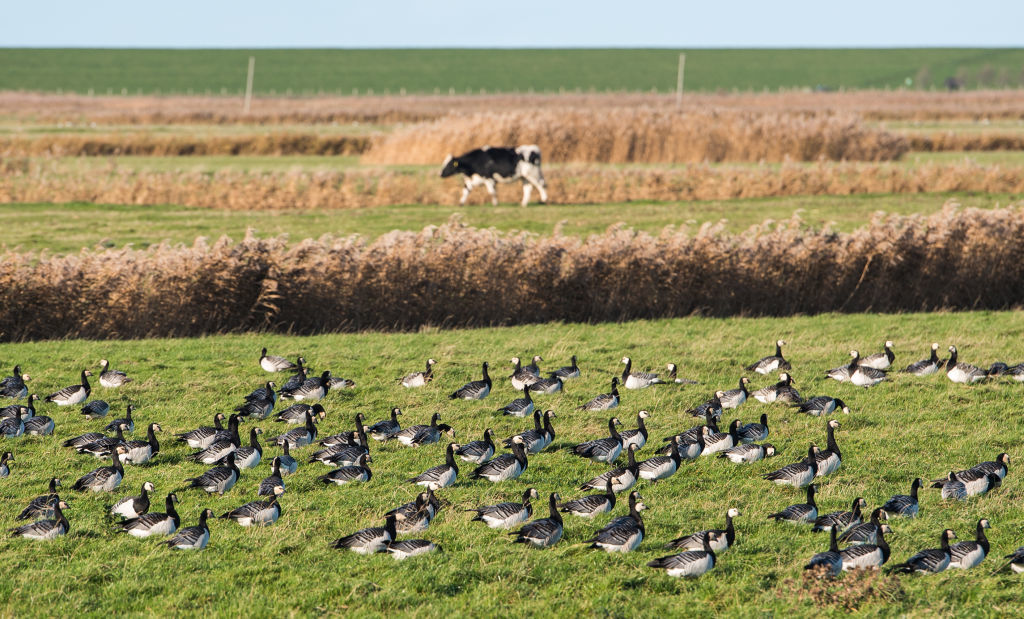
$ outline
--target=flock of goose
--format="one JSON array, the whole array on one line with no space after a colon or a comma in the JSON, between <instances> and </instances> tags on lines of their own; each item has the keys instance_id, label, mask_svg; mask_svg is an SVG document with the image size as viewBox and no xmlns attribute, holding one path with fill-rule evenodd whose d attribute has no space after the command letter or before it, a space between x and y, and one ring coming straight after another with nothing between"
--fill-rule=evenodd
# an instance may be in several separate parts
<instances>
[{"instance_id":1,"label":"flock of goose","mask_svg":"<svg viewBox=\"0 0 1024 619\"><path fill-rule=\"evenodd\" d=\"M891 558L886 536L893 532L895 518L914 518L919 512L918 492L926 483L920 478L909 480L910 494L894 496L865 516L866 500L853 498L849 510L820 514L814 498L820 484L844 464L836 435L841 425L831 414L851 412L844 400L826 395L805 398L798 392L779 339L774 353L746 367L747 371L766 375L780 373L777 383L749 392L749 377L740 378L735 389L721 390L689 412L704 422L666 437L655 455L638 461L638 453L648 445L650 412L636 412L636 428L622 431L619 417L608 418L608 434L567 448L568 454L594 462L603 471L579 486L594 493L566 500L554 491L546 497L547 512L534 513L541 496L535 487L515 489L516 501L474 507L472 520L509 532L513 542L545 549L559 543L565 535L566 517L589 519L614 511L626 490L628 511L580 540L606 552L631 552L646 538L644 499L634 487L643 480L650 485L674 476L685 462L712 455L736 464L756 463L776 455L767 412L747 425L735 418L725 430L718 428L724 412L742 406L750 397L765 403L784 403L796 412L826 419L824 448L811 443L804 458L761 475L765 481L806 490L806 500L765 516L829 533L829 549L810 558L805 568L836 575L845 570L882 567ZM398 407L388 417L368 425L362 412L355 416L355 429L324 437L317 430L327 411L321 402L334 390L354 388L354 382L332 376L330 371L312 375L301 356L295 362L262 350L258 365L268 373L292 372L281 386L270 380L248 394L229 417L218 412L213 425L175 434L175 443L194 450L186 460L211 467L201 474L184 480L185 486L222 496L236 485L245 470L254 470L265 460L260 428L253 427L244 445L239 430L243 421L272 419L295 427L266 441L282 452L270 459L270 474L258 486L258 498L219 516L243 526L270 525L280 519L287 478L300 468L295 451L310 449L306 459L333 467L316 479L327 486L370 482L371 440L406 447L425 447L457 433L435 413L429 424L402 426ZM363 554L386 552L400 559L441 550L433 540L399 538L426 530L445 503L437 493L456 483L506 483L521 477L535 457L547 458L556 435L554 410L540 410L533 397L556 393L582 373L576 360L542 378L538 355L527 366L515 357L509 383L519 396L495 411L503 415L533 419L533 426L500 441L489 427L479 440L445 445L443 462L407 480L423 487L414 500L385 513L383 526L363 528L334 540L330 546ZM159 456L161 424L148 423L145 441L125 437L136 430L130 404L122 417L106 423L104 430L67 438L62 445L110 463L80 477L71 487L80 492L116 492L126 475L125 465L139 466ZM195 526L181 527L177 492L166 494L163 512L150 511L154 484L144 480L138 495L121 497L109 508L121 531L138 538L157 537L174 549L202 549L210 542L212 510L203 509ZM675 552L647 563L671 576L697 577L715 567L719 554L736 544L738 508L727 510L724 528L703 530L672 539L663 546ZM939 548L925 549L888 569L899 572L932 572L976 566L989 554L988 519L979 519L974 540L956 542L953 529L941 531ZM30 376L18 367L0 382L0 396L25 402L0 408L0 433L12 446L21 435L53 435L56 421L35 410L39 397L28 390ZM45 492L32 500L16 518L30 522L10 530L13 537L53 539L69 532L68 503L59 496L60 478L52 477ZM1003 452L993 459L932 481L944 500L965 500L1001 486L1008 472L1009 456ZM953 345L948 359L940 361L933 343L930 357L907 366L902 372L922 377L943 371L953 383L970 383L1004 376L1024 382L1024 364L993 363L987 370L960 361ZM632 391L666 383L693 384L668 363L666 375L635 371L630 357L622 357L623 372L611 380L611 388L577 408L583 411L609 411L621 405L619 386ZM888 341L883 352L864 357L851 350L851 361L826 372L828 377L868 389L884 381L896 358ZM79 406L84 418L105 420L111 408L104 400L90 399L92 371L82 370L80 381L41 399L60 407ZM481 376L448 395L453 400L484 400L495 386L484 361ZM105 389L119 389L133 380L102 359L98 383ZM424 369L398 379L403 388L428 388L437 362L429 358ZM0 458L0 478L18 473L13 446ZM1016 573L1024 572L1023 546L1005 558ZM510 451L497 455L499 443Z\"/></svg>"}]
</instances>

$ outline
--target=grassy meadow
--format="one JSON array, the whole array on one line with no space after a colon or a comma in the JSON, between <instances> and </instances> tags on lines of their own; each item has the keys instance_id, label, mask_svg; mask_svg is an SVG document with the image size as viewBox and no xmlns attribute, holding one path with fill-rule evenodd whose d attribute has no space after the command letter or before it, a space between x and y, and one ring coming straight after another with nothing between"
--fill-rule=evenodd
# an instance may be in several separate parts
<instances>
[{"instance_id":1,"label":"grassy meadow","mask_svg":"<svg viewBox=\"0 0 1024 619\"><path fill-rule=\"evenodd\" d=\"M873 616L961 613L1005 616L1017 603L1018 578L1007 571L993 573L1001 556L1024 543L1018 476L1020 417L1013 414L1022 385L1006 380L966 387L938 375L923 379L897 375L871 390L825 380L824 370L844 362L849 348L876 353L885 338L895 340L896 367L924 357L931 341L958 344L964 361L1020 361L1020 314L983 312L958 314L838 315L776 319L686 319L599 325L553 324L517 328L301 337L254 335L112 342L60 341L0 345L2 368L19 362L32 376L29 389L43 395L76 381L79 371L106 357L136 381L115 392L95 385L93 396L111 402L111 418L135 403L138 437L150 421L162 424L161 453L151 464L127 468L125 481L113 495L74 493L73 480L103 463L60 446L63 439L101 428L106 422L81 420L76 408L38 407L56 421L56 435L2 441L16 456L11 476L0 481L0 527L15 527L14 515L56 475L72 500L70 534L53 542L4 541L7 575L0 583L3 615L43 608L54 614L123 612L126 603L143 614L380 614L403 612L426 616L507 612L637 615L708 613L722 615L838 613L853 608ZM770 352L775 338L786 338L796 386L805 397L827 394L843 398L852 409L837 434L844 461L839 471L822 481L818 501L822 513L846 508L859 495L873 508L893 494L906 493L914 476L930 479L1009 451L1012 471L1001 489L963 503L943 504L936 490L923 491L920 518L894 521L892 564L934 544L945 526L968 540L979 517L991 519L992 556L976 569L924 577L846 574L834 584L803 580L801 567L811 555L827 548L827 537L804 527L767 521L765 515L804 500L804 492L763 482L759 475L802 458L808 442L824 443L824 419L803 417L783 406L749 402L724 418L753 421L766 412L779 456L745 467L704 457L663 482L640 484L648 536L635 552L612 556L581 544L609 515L588 521L566 516L566 538L552 549L536 550L512 544L504 533L473 522L463 509L518 498L529 486L570 499L584 494L575 486L607 468L569 455L567 446L607 434L607 419L614 413L630 429L640 409L650 410L650 442L638 455L650 458L662 437L697 424L684 410L703 401L712 390L733 388L747 365ZM555 369L577 354L584 374L561 394L537 397L539 408L557 411L555 444L533 458L520 479L497 484L469 479L470 464L461 465L458 483L438 493L446 505L427 531L413 536L436 540L445 552L399 563L385 555L366 557L327 548L332 539L380 522L382 512L414 498L416 488L404 480L443 461L443 442L417 449L373 443L373 479L367 484L328 488L315 480L330 468L303 462L313 448L301 448L299 473L287 478L281 520L265 529L244 529L221 519L212 523L210 547L198 553L172 552L153 539L141 540L118 534L104 512L115 499L137 492L143 481L156 483L154 512L168 491L178 490L183 526L193 525L204 506L220 514L252 499L278 448L265 447L264 460L222 498L183 488L183 480L208 468L183 460L189 450L172 442L172 435L208 423L215 412L229 412L245 394L271 377L256 365L261 346L357 381L354 389L328 395L321 436L353 428L353 415L362 411L370 422L384 418L392 405L403 409L402 426L427 422L435 410L456 429L458 443L478 439L487 426L503 438L531 425L530 420L503 417L493 411L516 397L506 378L511 356L543 355L542 368ZM667 553L660 545L679 535L721 525L728 507L739 507L737 546L721 554L716 569L695 581L677 580L644 565ZM611 413L581 413L573 408L606 389L622 355L632 356L638 369L663 369L666 362L678 362L681 374L700 381L699 386L662 385L622 394L622 405ZM483 402L449 401L445 395L478 374L481 361L490 361L496 387ZM405 390L393 379L420 367L427 356L438 360L436 380L421 390ZM243 424L243 436L254 424L273 437L282 425L267 420ZM752 389L776 380L754 374ZM624 493L613 514L625 511Z\"/></svg>"}]
</instances>

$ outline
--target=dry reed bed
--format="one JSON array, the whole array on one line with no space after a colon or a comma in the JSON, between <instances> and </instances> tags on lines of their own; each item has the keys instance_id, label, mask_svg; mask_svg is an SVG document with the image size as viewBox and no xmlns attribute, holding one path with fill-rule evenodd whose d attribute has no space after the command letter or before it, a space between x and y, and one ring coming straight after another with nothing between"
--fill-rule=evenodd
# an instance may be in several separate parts
<instances>
[{"instance_id":1,"label":"dry reed bed","mask_svg":"<svg viewBox=\"0 0 1024 619\"><path fill-rule=\"evenodd\" d=\"M120 155L151 156L256 155L359 155L369 148L371 140L369 136L322 135L303 133L284 133L214 136L187 136L130 132L126 133L93 134L57 133L27 136L11 135L0 137L0 156L116 156Z\"/></svg>"},{"instance_id":2,"label":"dry reed bed","mask_svg":"<svg viewBox=\"0 0 1024 619\"><path fill-rule=\"evenodd\" d=\"M84 171L64 168L54 160L10 159L0 162L0 203L44 203L86 202L112 204L168 204L230 210L349 209L405 204L455 204L460 193L458 180L440 178L435 169L418 172L365 168L344 171L251 173L225 170L210 174L192 171L138 171L113 164L102 170ZM615 167L588 165L557 166L545 170L552 203L573 204L642 201L678 201L814 195L848 195L868 193L924 193L962 191L994 193L1024 193L1024 168L981 164L965 161L956 163L932 163L916 166L885 163L820 162L812 164L753 165L749 166L697 164L671 168ZM518 201L515 187L503 187L498 192L504 201ZM486 192L479 191L470 196L473 203L487 202Z\"/></svg>"},{"instance_id":3,"label":"dry reed bed","mask_svg":"<svg viewBox=\"0 0 1024 619\"><path fill-rule=\"evenodd\" d=\"M546 237L469 228L455 220L418 232L393 232L369 243L359 237L311 239L289 246L284 238L200 241L189 247L158 246L145 250L86 251L63 257L34 254L7 254L0 263L0 341L77 337L106 339L151 336L184 336L257 329L307 333L366 329L405 330L426 326L480 326L552 321L605 321L691 315L785 315L798 313L1003 308L1018 306L1024 296L1024 210L1013 207L989 210L947 208L931 217L881 217L851 234L806 230L797 218L774 226L769 222L734 236L708 224L695 234L670 228L655 236L615 227L586 239L556 235Z\"/></svg>"},{"instance_id":4,"label":"dry reed bed","mask_svg":"<svg viewBox=\"0 0 1024 619\"><path fill-rule=\"evenodd\" d=\"M31 122L94 122L104 124L229 124L330 123L368 122L385 124L431 120L454 113L471 114L486 112L528 111L567 107L600 109L645 106L675 110L675 95L632 93L588 94L546 94L369 96L351 97L257 97L249 114L243 113L241 97L167 96L95 96L0 92L0 116ZM726 93L686 93L682 108L685 112L724 108L758 113L821 112L856 114L872 120L1024 120L1024 99L1018 90L965 91L959 92L884 91L867 90L826 93L805 91Z\"/></svg>"}]
</instances>

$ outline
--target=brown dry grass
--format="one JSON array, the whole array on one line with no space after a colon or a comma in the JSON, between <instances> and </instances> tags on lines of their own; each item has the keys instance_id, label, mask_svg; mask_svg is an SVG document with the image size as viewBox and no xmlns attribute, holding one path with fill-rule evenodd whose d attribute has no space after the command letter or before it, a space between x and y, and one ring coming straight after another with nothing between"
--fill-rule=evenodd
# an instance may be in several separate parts
<instances>
[{"instance_id":1,"label":"brown dry grass","mask_svg":"<svg viewBox=\"0 0 1024 619\"><path fill-rule=\"evenodd\" d=\"M170 204L232 210L343 209L405 204L455 204L460 192L458 180L439 178L437 170L403 171L368 168L343 171L251 173L225 170L210 174L192 171L138 171L112 164L103 171L65 170L56 161L19 158L0 161L0 202L86 202L116 204ZM964 191L995 193L1024 193L1024 168L963 162L933 163L912 167L886 163L832 163L737 166L697 164L671 168L619 168L591 165L573 165L545 169L552 203L575 204L644 201L677 201L813 195L847 195L867 193L922 193ZM470 198L475 203L487 202L486 192L477 191Z\"/></svg>"},{"instance_id":2,"label":"brown dry grass","mask_svg":"<svg viewBox=\"0 0 1024 619\"><path fill-rule=\"evenodd\" d=\"M357 155L368 149L371 139L367 136L330 136L302 133L255 133L247 135L189 136L129 132L104 134L56 133L28 137L11 135L0 137L0 156L11 157L40 155L63 156L115 156L119 155L166 156L239 155Z\"/></svg>"},{"instance_id":3,"label":"brown dry grass","mask_svg":"<svg viewBox=\"0 0 1024 619\"><path fill-rule=\"evenodd\" d=\"M818 607L832 607L847 613L856 612L866 604L880 601L890 603L898 602L904 598L905 593L898 578L884 574L879 570L860 569L845 573L843 579L832 579L822 567L815 570L805 571L799 581L792 579L785 580L776 592L777 597L804 599L810 599Z\"/></svg>"},{"instance_id":4,"label":"brown dry grass","mask_svg":"<svg viewBox=\"0 0 1024 619\"><path fill-rule=\"evenodd\" d=\"M777 225L766 223L734 236L708 224L695 233L670 228L655 236L616 226L584 240L558 235L544 237L471 228L454 221L418 232L393 232L369 243L359 237L311 239L289 246L283 238L199 241L192 246L92 251L60 257L34 253L5 255L0 264L0 340L18 340L61 337L122 338L149 336L186 336L239 330L262 329L306 333L368 329L413 329L423 326L502 325L560 320L592 322L689 315L785 315L797 313L1003 308L1018 306L1024 296L1024 209L960 210L951 205L935 215L879 218L851 234L806 230L797 217Z\"/></svg>"}]
</instances>

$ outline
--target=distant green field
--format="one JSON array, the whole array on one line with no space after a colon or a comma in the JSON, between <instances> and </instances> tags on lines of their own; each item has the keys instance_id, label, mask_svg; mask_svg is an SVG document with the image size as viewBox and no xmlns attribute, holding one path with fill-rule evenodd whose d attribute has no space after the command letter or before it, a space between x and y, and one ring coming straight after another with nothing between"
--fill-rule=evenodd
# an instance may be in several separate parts
<instances>
[{"instance_id":1,"label":"distant green field","mask_svg":"<svg viewBox=\"0 0 1024 619\"><path fill-rule=\"evenodd\" d=\"M314 94L391 93L474 92L587 90L670 91L675 89L679 52L686 52L685 89L703 91L805 87L846 88L896 88L913 79L915 87L940 87L946 77L960 77L967 88L1021 86L1024 49L960 49L708 49L686 50L654 49L529 49L509 50L441 49L344 50L334 49L258 50L0 49L0 90L24 90L143 94L236 94L244 90L248 57L256 56L255 91L260 94Z\"/></svg>"}]
</instances>

